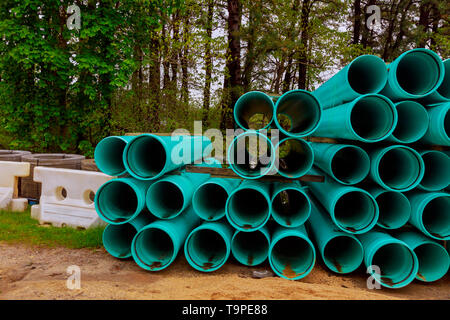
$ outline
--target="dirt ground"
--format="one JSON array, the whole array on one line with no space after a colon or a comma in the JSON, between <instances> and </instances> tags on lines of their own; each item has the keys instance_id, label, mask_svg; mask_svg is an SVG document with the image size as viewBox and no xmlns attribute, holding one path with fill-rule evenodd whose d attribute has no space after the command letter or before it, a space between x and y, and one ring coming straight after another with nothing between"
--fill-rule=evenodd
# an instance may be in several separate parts
<instances>
[{"instance_id":1,"label":"dirt ground","mask_svg":"<svg viewBox=\"0 0 450 320\"><path fill-rule=\"evenodd\" d=\"M87 249L43 248L0 243L0 299L450 299L450 275L434 283L427 284L417 281L402 289L390 289L370 290L366 288L367 277L362 268L354 274L341 276L326 271L319 260L314 269L304 280L291 281L276 277L257 279L252 278L252 271L270 269L268 264L251 268L240 265L232 259L218 271L208 274L196 271L189 266L182 255L168 268L160 272L152 273L139 268L132 260L121 261L112 257L103 249L91 250ZM69 290L66 286L68 275L66 271L69 265L78 265L81 269L81 289Z\"/></svg>"}]
</instances>

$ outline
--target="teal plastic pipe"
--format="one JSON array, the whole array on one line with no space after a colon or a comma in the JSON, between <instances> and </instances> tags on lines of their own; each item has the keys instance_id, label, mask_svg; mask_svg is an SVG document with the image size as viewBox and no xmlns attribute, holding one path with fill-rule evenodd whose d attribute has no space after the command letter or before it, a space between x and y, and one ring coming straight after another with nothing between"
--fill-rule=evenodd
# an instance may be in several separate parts
<instances>
[{"instance_id":1,"label":"teal plastic pipe","mask_svg":"<svg viewBox=\"0 0 450 320\"><path fill-rule=\"evenodd\" d=\"M310 189L314 195L325 208L328 212L333 222L344 232L356 234L367 232L375 226L378 220L379 212L378 206L375 200L371 194L364 190L356 187L343 185L337 182L323 172L318 169L314 168L308 173L315 175L323 175L325 179L324 183L304 182Z\"/></svg>"},{"instance_id":2,"label":"teal plastic pipe","mask_svg":"<svg viewBox=\"0 0 450 320\"><path fill-rule=\"evenodd\" d=\"M393 145L388 147L374 150L370 155L371 159L371 166L370 175L373 181L374 181L383 188L387 190L403 192L411 190L417 186L421 181L424 175L424 162L418 152L409 147L401 145Z\"/></svg>"},{"instance_id":3,"label":"teal plastic pipe","mask_svg":"<svg viewBox=\"0 0 450 320\"><path fill-rule=\"evenodd\" d=\"M271 204L272 206L272 216L275 221L282 226L290 228L293 227L297 227L304 224L309 217L311 209L311 206L309 198L298 181L291 183L276 183L273 185L272 200Z\"/></svg>"},{"instance_id":4,"label":"teal plastic pipe","mask_svg":"<svg viewBox=\"0 0 450 320\"><path fill-rule=\"evenodd\" d=\"M226 222L222 221L220 222L205 222L191 232L185 241L184 250L186 259L190 265L198 271L207 272L215 271L222 267L228 259L231 249L231 240L233 233L233 229Z\"/></svg>"},{"instance_id":5,"label":"teal plastic pipe","mask_svg":"<svg viewBox=\"0 0 450 320\"><path fill-rule=\"evenodd\" d=\"M385 287L390 288L399 288L404 287L413 281L417 274L419 265L417 257L412 249L404 242L395 238L384 232L377 230L374 230L357 236L364 248L364 261L369 273L371 273L373 279Z\"/></svg>"},{"instance_id":6,"label":"teal plastic pipe","mask_svg":"<svg viewBox=\"0 0 450 320\"><path fill-rule=\"evenodd\" d=\"M390 99L378 94L363 95L348 103L340 105L330 109L324 110L322 120L318 128L312 135L321 137L338 138L361 141L368 143L378 142L387 138L394 130L397 124L397 112L394 105Z\"/></svg>"},{"instance_id":7,"label":"teal plastic pipe","mask_svg":"<svg viewBox=\"0 0 450 320\"><path fill-rule=\"evenodd\" d=\"M450 240L450 194L442 192L414 192L406 194L412 206L411 217L409 222L429 237L439 240Z\"/></svg>"},{"instance_id":8,"label":"teal plastic pipe","mask_svg":"<svg viewBox=\"0 0 450 320\"><path fill-rule=\"evenodd\" d=\"M131 248L133 258L138 265L142 268L151 271L159 271L168 267L175 259L180 249L183 245L187 237L192 230L199 225L200 220L189 206L182 214L171 220L157 220L142 228L136 235L133 240Z\"/></svg>"},{"instance_id":9,"label":"teal plastic pipe","mask_svg":"<svg viewBox=\"0 0 450 320\"><path fill-rule=\"evenodd\" d=\"M227 160L232 170L241 177L247 179L258 179L265 175L269 174L273 169L275 165L275 157L274 146L270 139L265 135L259 132L253 130L249 130L234 138L228 149L227 156Z\"/></svg>"},{"instance_id":10,"label":"teal plastic pipe","mask_svg":"<svg viewBox=\"0 0 450 320\"><path fill-rule=\"evenodd\" d=\"M362 246L359 240L353 235L342 231L331 221L329 215L317 204L312 202L312 209L311 216L307 223L319 251L326 266L333 272L344 274L352 272L360 266L363 260L364 254Z\"/></svg>"},{"instance_id":11,"label":"teal plastic pipe","mask_svg":"<svg viewBox=\"0 0 450 320\"><path fill-rule=\"evenodd\" d=\"M386 140L398 143L412 143L418 141L424 136L428 129L428 122L429 124L428 114L425 108L417 102L413 101L402 101L395 104L398 116L398 120L396 128Z\"/></svg>"},{"instance_id":12,"label":"teal plastic pipe","mask_svg":"<svg viewBox=\"0 0 450 320\"><path fill-rule=\"evenodd\" d=\"M396 237L407 244L415 253L418 259L419 268L416 278L421 281L428 282L436 281L444 277L449 269L450 263L450 258L448 252L443 246L427 237L422 234L412 231L404 231L396 234Z\"/></svg>"},{"instance_id":13,"label":"teal plastic pipe","mask_svg":"<svg viewBox=\"0 0 450 320\"><path fill-rule=\"evenodd\" d=\"M94 154L95 162L99 170L104 173L113 176L119 176L125 174L126 170L123 161L123 153L126 146L128 142L135 138L131 136L111 136L103 139L96 146Z\"/></svg>"},{"instance_id":14,"label":"teal plastic pipe","mask_svg":"<svg viewBox=\"0 0 450 320\"><path fill-rule=\"evenodd\" d=\"M276 100L273 119L276 126L284 135L294 137L303 137L312 134L320 124L322 115L322 108L316 97L309 92L305 90L298 89L289 91Z\"/></svg>"},{"instance_id":15,"label":"teal plastic pipe","mask_svg":"<svg viewBox=\"0 0 450 320\"><path fill-rule=\"evenodd\" d=\"M234 190L229 196L226 203L226 216L231 225L238 230L249 232L254 231L264 226L269 219L271 214L270 188L270 184L249 180L244 180L237 189Z\"/></svg>"},{"instance_id":16,"label":"teal plastic pipe","mask_svg":"<svg viewBox=\"0 0 450 320\"><path fill-rule=\"evenodd\" d=\"M399 192L395 191L390 191L377 187L373 187L368 190L372 195L375 199L378 205L379 211L379 216L377 224L380 227L384 229L396 229L400 228L406 224L410 218L411 214L411 206L407 197L403 194Z\"/></svg>"},{"instance_id":17,"label":"teal plastic pipe","mask_svg":"<svg viewBox=\"0 0 450 320\"><path fill-rule=\"evenodd\" d=\"M317 89L312 93L319 101L324 109L327 109L355 99L361 95L375 93L379 93L385 86L387 79L387 71L386 66L383 60L376 56L370 55L362 55L355 59Z\"/></svg>"},{"instance_id":18,"label":"teal plastic pipe","mask_svg":"<svg viewBox=\"0 0 450 320\"><path fill-rule=\"evenodd\" d=\"M429 123L428 129L425 136L419 141L426 144L435 145L450 146L450 102L446 102L448 103L439 104L432 107L428 109Z\"/></svg>"},{"instance_id":19,"label":"teal plastic pipe","mask_svg":"<svg viewBox=\"0 0 450 320\"><path fill-rule=\"evenodd\" d=\"M278 173L282 176L293 179L301 177L311 169L314 161L314 153L309 143L304 140L299 138L288 137L281 140L275 147L275 154L278 155L279 159L276 163L278 167Z\"/></svg>"},{"instance_id":20,"label":"teal plastic pipe","mask_svg":"<svg viewBox=\"0 0 450 320\"><path fill-rule=\"evenodd\" d=\"M314 154L314 165L321 169L329 175L335 180L341 184L350 185L356 184L362 181L368 175L370 168L370 159L366 152L361 148L353 145L344 144L312 143L311 144Z\"/></svg>"},{"instance_id":21,"label":"teal plastic pipe","mask_svg":"<svg viewBox=\"0 0 450 320\"><path fill-rule=\"evenodd\" d=\"M232 191L238 187L241 182L241 179L213 178L210 179L198 186L193 195L192 202L193 209L200 218L207 221L216 221L222 219L225 215L226 202Z\"/></svg>"},{"instance_id":22,"label":"teal plastic pipe","mask_svg":"<svg viewBox=\"0 0 450 320\"><path fill-rule=\"evenodd\" d=\"M268 257L270 265L273 271L279 276L289 280L297 280L305 277L311 272L315 264L316 256L314 246L308 237L305 227L301 226L296 228L286 228L279 226L274 231L272 235L272 240L269 248Z\"/></svg>"},{"instance_id":23,"label":"teal plastic pipe","mask_svg":"<svg viewBox=\"0 0 450 320\"><path fill-rule=\"evenodd\" d=\"M448 187L450 183L450 157L445 153L440 151L434 150L430 150L426 151L423 151L420 153L424 162L425 168L425 172L423 178L417 188L427 191L437 191L442 190Z\"/></svg>"},{"instance_id":24,"label":"teal plastic pipe","mask_svg":"<svg viewBox=\"0 0 450 320\"><path fill-rule=\"evenodd\" d=\"M388 70L388 80L385 87L380 93L395 101L410 99L416 99L424 97L434 92L441 84L444 78L445 71L443 63L439 56L434 52L430 50L422 48L418 48L407 51L402 54L387 66Z\"/></svg>"},{"instance_id":25,"label":"teal plastic pipe","mask_svg":"<svg viewBox=\"0 0 450 320\"><path fill-rule=\"evenodd\" d=\"M439 88L430 94L421 99L420 101L425 104L434 104L439 103L446 102L450 101L450 59L447 59L443 61L445 72L443 81L439 87Z\"/></svg>"},{"instance_id":26,"label":"teal plastic pipe","mask_svg":"<svg viewBox=\"0 0 450 320\"><path fill-rule=\"evenodd\" d=\"M233 112L236 124L241 128L245 130L253 129L256 130L265 129L269 128L273 120L274 104L271 97L264 93L259 91L252 91L246 93L239 98L235 104Z\"/></svg>"},{"instance_id":27,"label":"teal plastic pipe","mask_svg":"<svg viewBox=\"0 0 450 320\"><path fill-rule=\"evenodd\" d=\"M94 201L97 214L107 223L116 225L128 223L139 215L145 209L145 196L148 189L152 182L150 181L143 181L132 178L116 178L108 181L101 186L96 193Z\"/></svg>"},{"instance_id":28,"label":"teal plastic pipe","mask_svg":"<svg viewBox=\"0 0 450 320\"><path fill-rule=\"evenodd\" d=\"M154 220L150 214L145 211L129 222L121 225L116 225L108 224L104 230L102 238L104 247L108 253L117 258L124 259L130 258L132 256L131 251L131 245L134 237L142 228L150 223Z\"/></svg>"},{"instance_id":29,"label":"teal plastic pipe","mask_svg":"<svg viewBox=\"0 0 450 320\"><path fill-rule=\"evenodd\" d=\"M128 173L135 178L143 180L154 180L159 178L166 173L198 160L207 155L211 152L212 148L211 140L204 136L190 136L184 135L172 136L160 136L152 134L142 134L131 140L126 146L123 155L123 162Z\"/></svg>"},{"instance_id":30,"label":"teal plastic pipe","mask_svg":"<svg viewBox=\"0 0 450 320\"><path fill-rule=\"evenodd\" d=\"M267 227L263 227L253 232L244 232L237 230L234 234L231 241L231 249L232 253L236 260L242 264L249 266L255 266L261 264L267 259L270 243L270 235Z\"/></svg>"}]
</instances>

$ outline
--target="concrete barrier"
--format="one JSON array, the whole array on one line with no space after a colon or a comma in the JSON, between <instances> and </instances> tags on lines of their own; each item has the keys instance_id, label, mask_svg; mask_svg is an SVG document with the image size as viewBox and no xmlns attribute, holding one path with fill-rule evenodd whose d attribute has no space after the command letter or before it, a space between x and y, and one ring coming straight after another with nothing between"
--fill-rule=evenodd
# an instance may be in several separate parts
<instances>
[{"instance_id":1,"label":"concrete barrier","mask_svg":"<svg viewBox=\"0 0 450 320\"><path fill-rule=\"evenodd\" d=\"M19 187L18 178L28 176L30 172L30 164L26 163L9 161L0 161L0 209L8 210L13 211L24 211L28 205L27 199L19 199L18 196L19 192L18 187Z\"/></svg>"}]
</instances>

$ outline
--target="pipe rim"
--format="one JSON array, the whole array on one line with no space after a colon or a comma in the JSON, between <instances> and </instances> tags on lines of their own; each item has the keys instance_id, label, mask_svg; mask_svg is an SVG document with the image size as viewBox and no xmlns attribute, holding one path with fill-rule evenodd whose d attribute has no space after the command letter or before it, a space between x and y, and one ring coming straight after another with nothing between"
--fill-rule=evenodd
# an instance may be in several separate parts
<instances>
[{"instance_id":1,"label":"pipe rim","mask_svg":"<svg viewBox=\"0 0 450 320\"><path fill-rule=\"evenodd\" d=\"M307 142L305 140L293 137L286 137L277 143L274 149L276 154L279 160L277 164L278 167L277 170L280 175L287 178L294 179L298 178L304 175L312 168L314 161L314 152L310 144ZM281 169L280 166L279 161L284 158L279 158L279 148L288 141L292 141L299 144L304 152L306 160L301 169L295 170L292 174L288 171Z\"/></svg>"},{"instance_id":2,"label":"pipe rim","mask_svg":"<svg viewBox=\"0 0 450 320\"><path fill-rule=\"evenodd\" d=\"M424 220L423 218L424 212L426 208L431 202L437 200L435 199L450 197L450 194L443 192L437 192L433 193L428 193L427 195L420 204L415 210L417 213L417 219L416 219L420 227L419 229L431 238L438 240L450 240L450 232L448 231L449 233L445 235L441 235L433 232L430 232L428 227L425 226Z\"/></svg>"},{"instance_id":3,"label":"pipe rim","mask_svg":"<svg viewBox=\"0 0 450 320\"><path fill-rule=\"evenodd\" d=\"M245 232L238 230L233 234L231 241L231 252L234 258L239 262L244 265L250 266L254 266L262 264L267 258L270 245L270 237L267 230L263 227L259 229L252 232ZM248 257L244 260L241 256L236 253L237 249L236 248L235 241L239 241L236 239L240 235L245 235L247 236L252 234L253 233L261 233L267 241L267 250L263 250L265 253L262 259L256 259L253 257L251 261Z\"/></svg>"},{"instance_id":4,"label":"pipe rim","mask_svg":"<svg viewBox=\"0 0 450 320\"><path fill-rule=\"evenodd\" d=\"M360 241L356 237L351 234L336 234L329 238L322 247L321 250L322 259L326 266L332 271L341 274L347 274L352 272L359 268L362 263L364 259L364 250L362 245ZM357 259L359 263L353 265L344 270L343 266L337 266L331 263L330 259L325 258L325 254L327 247L330 243L330 242L338 238L345 238L353 240L353 242L357 244L357 248L359 249L359 255ZM339 265L337 261L335 263ZM341 268L341 270L338 269Z\"/></svg>"},{"instance_id":5,"label":"pipe rim","mask_svg":"<svg viewBox=\"0 0 450 320\"><path fill-rule=\"evenodd\" d=\"M243 125L239 120L239 118L237 114L238 108L235 107L239 106L245 99L248 99L250 95L259 96L262 100L266 100L266 102L270 101L269 105L270 104L272 108L272 110L274 109L274 105L273 101L271 97L265 93L260 91L249 91L251 92L247 92L239 97L239 98L236 102L233 109L233 116L235 121L238 126L244 130L257 130L255 131L264 130L270 128L271 125L273 121L273 110L272 112L270 121L264 127L256 129L252 129ZM257 113L253 114L256 115Z\"/></svg>"},{"instance_id":6,"label":"pipe rim","mask_svg":"<svg viewBox=\"0 0 450 320\"><path fill-rule=\"evenodd\" d=\"M170 179L169 177L156 181L150 185L145 196L147 209L155 216L161 219L165 220L169 220L174 218L180 215L187 206L187 201L185 193L183 188L179 182L175 179ZM182 205L177 211L168 212L172 210L165 210L169 213L167 215L161 214L161 207L165 207L161 204L162 202L157 195L163 192L155 188L161 187L161 185L165 184L170 185L172 189L169 193L173 192L174 187L179 190L177 196L181 196ZM159 200L156 204L154 200L155 198Z\"/></svg>"},{"instance_id":7,"label":"pipe rim","mask_svg":"<svg viewBox=\"0 0 450 320\"><path fill-rule=\"evenodd\" d=\"M406 144L415 142L421 139L426 133L428 129L429 121L428 113L424 107L418 102L409 100L405 100L395 104L397 111L398 119L397 124L395 128L390 137L392 141L399 143L404 143ZM404 129L402 128L406 123L410 124L411 121L407 118L414 112L416 117L420 117L420 121L416 121L415 125L420 125L419 129L414 132L413 129L409 132L401 134L397 131ZM403 119L405 111L410 113L406 115L406 119Z\"/></svg>"},{"instance_id":8,"label":"pipe rim","mask_svg":"<svg viewBox=\"0 0 450 320\"><path fill-rule=\"evenodd\" d=\"M212 181L210 180L208 181L207 181L202 184L194 191L192 199L192 205L193 209L197 215L198 216L202 219L206 221L217 221L223 218L226 214L226 200L223 209L223 213L222 214L213 216L209 214L206 214L202 207L201 209L198 204L199 200L197 200L197 199L202 188L204 188L209 185L214 185L218 187L227 194L226 198L227 200L229 196L229 193L227 189L220 183L216 181Z\"/></svg>"},{"instance_id":9,"label":"pipe rim","mask_svg":"<svg viewBox=\"0 0 450 320\"><path fill-rule=\"evenodd\" d=\"M355 145L340 145L340 147L335 150L331 156L331 159L329 168L329 172L332 178L342 184L347 185L353 185L358 183L364 180L368 175L370 171L370 159L367 153L361 148ZM338 177L333 169L333 163L335 163L335 157L345 149L351 149L357 153L363 168L362 167L361 171L358 176L355 177L356 173L351 173L352 177L347 180L342 179L342 177Z\"/></svg>"},{"instance_id":10,"label":"pipe rim","mask_svg":"<svg viewBox=\"0 0 450 320\"><path fill-rule=\"evenodd\" d=\"M287 186L280 188L277 192L273 194L271 202L271 215L274 220L279 224L284 227L291 228L298 227L304 224L308 220L311 213L312 208L310 200L305 191L298 187L294 186ZM287 224L284 219L282 219L278 213L278 211L274 210L274 204L275 200L279 194L284 191L294 191L299 193L305 199L301 199L306 201L307 211L306 215L300 219L297 219L296 223Z\"/></svg>"},{"instance_id":11,"label":"pipe rim","mask_svg":"<svg viewBox=\"0 0 450 320\"><path fill-rule=\"evenodd\" d=\"M131 249L131 245L134 237L137 233L137 229L131 224L127 223L125 224L117 225L109 224L106 226L102 234L102 242L104 247L106 251L114 257L116 258L123 259L127 259L131 257L132 256ZM111 232L111 229L115 229L116 228L127 228L132 229L134 230L134 234L132 238L130 239L129 244L129 248L128 252L124 254L119 252L116 248L116 247L110 244L110 240L107 240L105 234L107 235L108 232Z\"/></svg>"},{"instance_id":12,"label":"pipe rim","mask_svg":"<svg viewBox=\"0 0 450 320\"><path fill-rule=\"evenodd\" d=\"M450 102L450 59L447 59L443 61L444 69L445 70L443 80L440 86L436 89L435 93L441 96L443 100L444 99L445 99Z\"/></svg>"},{"instance_id":13,"label":"pipe rim","mask_svg":"<svg viewBox=\"0 0 450 320\"><path fill-rule=\"evenodd\" d=\"M433 241L423 241L423 242L414 247L413 249L418 259L419 268L417 274L416 279L423 282L431 282L436 281L440 279L445 276L449 269L450 265L450 256L447 250L441 245ZM444 267L440 265L433 265L432 268L433 268L432 272L435 273L434 277L425 276L421 271L421 261L423 257L421 252L425 246L428 247L434 247L435 253L438 252L441 256L440 258L445 260ZM440 266L441 270L435 270ZM423 267L423 262L422 265Z\"/></svg>"},{"instance_id":14,"label":"pipe rim","mask_svg":"<svg viewBox=\"0 0 450 320\"><path fill-rule=\"evenodd\" d=\"M387 82L388 78L388 73L387 68L385 63L382 59L377 56L373 55L369 55L365 54L367 55L362 55L352 60L348 66L347 70L347 74L346 78L350 88L354 93L359 95L370 94L375 94L380 92L385 86ZM380 68L384 69L383 76L380 76L385 79L381 81L370 90L364 90L361 92L355 89L350 78L350 74L352 67L358 64L363 62L370 65L370 67L374 67L375 63L379 65L375 68ZM370 72L372 75L374 70L370 70L373 72ZM368 62L369 59L373 61Z\"/></svg>"},{"instance_id":15,"label":"pipe rim","mask_svg":"<svg viewBox=\"0 0 450 320\"><path fill-rule=\"evenodd\" d=\"M418 188L426 191L435 192L442 190L448 187L450 183L450 169L445 172L445 168L450 168L450 158L448 155L443 152L436 150L428 150L420 153L424 162L425 171L424 176L418 186ZM428 179L437 179L436 175L430 176L427 172L427 167L429 168L431 166L439 171L438 175L442 174L441 180L440 183L429 183ZM427 164L427 158L431 156L436 159L429 159L433 161ZM441 162L437 165L435 161ZM431 186L435 184L435 187Z\"/></svg>"},{"instance_id":16,"label":"pipe rim","mask_svg":"<svg viewBox=\"0 0 450 320\"><path fill-rule=\"evenodd\" d=\"M409 221L411 214L411 205L408 198L402 193L398 191L394 191L386 190L382 189L377 195L374 195L374 197L377 202L379 209L379 217L376 225L384 229L389 229L391 230L400 228L404 226ZM407 204L407 209L408 213L406 216L404 211L403 213L402 219L398 219L398 213L397 215L396 224L390 223L390 225L385 224L381 221L383 217L382 207L379 203L379 197L382 197L387 194L394 195L397 197L397 202L400 198L403 204ZM394 211L399 211L398 209Z\"/></svg>"},{"instance_id":17,"label":"pipe rim","mask_svg":"<svg viewBox=\"0 0 450 320\"><path fill-rule=\"evenodd\" d=\"M115 176L121 176L127 172L125 166L123 162L123 152L127 144L126 140L119 136L110 136L101 140L97 145L94 151L94 155L95 163L100 171L108 175ZM105 151L101 148L105 148L104 144L109 142L114 142L123 144L122 152L119 159L113 159L116 160L120 160L120 165L118 163L114 164L111 164L112 160L106 161L103 160ZM110 167L117 167L117 170L115 170ZM107 154L106 157L110 157ZM120 166L120 170L118 167Z\"/></svg>"}]
</instances>

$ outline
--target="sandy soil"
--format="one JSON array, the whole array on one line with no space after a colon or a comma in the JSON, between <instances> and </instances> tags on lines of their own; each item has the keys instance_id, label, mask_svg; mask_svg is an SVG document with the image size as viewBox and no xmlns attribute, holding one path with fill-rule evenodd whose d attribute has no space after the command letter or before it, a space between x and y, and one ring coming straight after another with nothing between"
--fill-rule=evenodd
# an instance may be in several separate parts
<instances>
[{"instance_id":1,"label":"sandy soil","mask_svg":"<svg viewBox=\"0 0 450 320\"><path fill-rule=\"evenodd\" d=\"M104 249L92 250L87 249L75 250L63 248L42 248L0 243L0 299L450 299L450 275L432 284L426 284L417 281L405 288L394 290L390 289L370 290L366 288L367 277L362 268L352 275L340 276L326 271L319 260L312 272L306 278L296 281L291 281L276 277L257 279L252 278L252 271L270 269L268 265L255 268L241 266L232 259L220 270L210 274L199 273L188 265L183 256L179 256L175 263L165 270L157 273L148 272L139 268L132 260L122 261L111 257ZM78 265L81 269L81 289L69 290L66 286L68 275L66 271L69 265Z\"/></svg>"}]
</instances>

